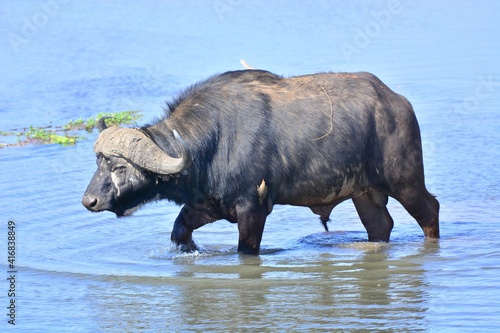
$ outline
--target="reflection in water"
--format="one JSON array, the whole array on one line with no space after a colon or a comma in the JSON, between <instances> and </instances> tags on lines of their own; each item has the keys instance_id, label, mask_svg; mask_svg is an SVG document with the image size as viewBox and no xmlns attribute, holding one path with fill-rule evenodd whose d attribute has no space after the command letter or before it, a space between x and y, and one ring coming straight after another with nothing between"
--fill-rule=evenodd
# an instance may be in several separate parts
<instances>
[{"instance_id":1,"label":"reflection in water","mask_svg":"<svg viewBox=\"0 0 500 333\"><path fill-rule=\"evenodd\" d=\"M376 246L370 243L345 243L326 254L317 255L309 260L302 258L297 261L287 260L288 252L256 257L236 254L211 255L206 257L193 258L175 263L182 267L182 272L173 277L121 277L107 283L100 288L89 290L88 300L96 313L94 317L105 318L109 321L99 323L101 329L134 330L146 330L161 327L170 331L183 330L218 331L269 330L276 329L275 323L283 330L332 329L339 327L355 330L360 327L367 330L374 329L421 331L427 330L426 314L429 295L427 291L426 272L419 262L421 257L435 254L439 249L437 243L425 242L417 252L404 257L393 258L395 247L384 244ZM337 250L344 253L340 256L331 253ZM367 244L365 251L362 244Z\"/></svg>"}]
</instances>

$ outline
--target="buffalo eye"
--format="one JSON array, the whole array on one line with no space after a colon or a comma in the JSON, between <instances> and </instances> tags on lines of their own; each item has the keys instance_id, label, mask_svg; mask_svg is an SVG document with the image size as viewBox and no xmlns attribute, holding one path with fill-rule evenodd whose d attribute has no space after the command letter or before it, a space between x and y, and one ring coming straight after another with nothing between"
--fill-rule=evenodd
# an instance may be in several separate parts
<instances>
[{"instance_id":1,"label":"buffalo eye","mask_svg":"<svg viewBox=\"0 0 500 333\"><path fill-rule=\"evenodd\" d=\"M117 165L113 167L111 171L115 173L123 173L125 171L126 167L127 166L121 165Z\"/></svg>"}]
</instances>

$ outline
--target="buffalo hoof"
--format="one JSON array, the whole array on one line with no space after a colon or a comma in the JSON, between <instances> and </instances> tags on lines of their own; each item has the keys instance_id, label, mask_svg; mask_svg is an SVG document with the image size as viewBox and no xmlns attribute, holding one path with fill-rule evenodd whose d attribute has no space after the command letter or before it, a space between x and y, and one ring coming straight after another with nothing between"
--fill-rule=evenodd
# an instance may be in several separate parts
<instances>
[{"instance_id":1,"label":"buffalo hoof","mask_svg":"<svg viewBox=\"0 0 500 333\"><path fill-rule=\"evenodd\" d=\"M189 241L184 243L180 243L176 244L177 249L181 252L184 253L192 253L198 251L199 249L198 247L193 240L189 240Z\"/></svg>"}]
</instances>

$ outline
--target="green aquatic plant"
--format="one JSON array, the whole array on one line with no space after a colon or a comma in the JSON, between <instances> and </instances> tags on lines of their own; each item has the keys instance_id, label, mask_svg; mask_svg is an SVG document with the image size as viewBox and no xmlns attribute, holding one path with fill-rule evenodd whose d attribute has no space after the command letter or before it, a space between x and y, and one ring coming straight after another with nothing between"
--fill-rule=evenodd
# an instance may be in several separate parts
<instances>
[{"instance_id":1,"label":"green aquatic plant","mask_svg":"<svg viewBox=\"0 0 500 333\"><path fill-rule=\"evenodd\" d=\"M73 120L71 121L62 128L65 130L70 130L79 129L83 126L85 125L85 121L83 119L79 118L77 120Z\"/></svg>"},{"instance_id":2,"label":"green aquatic plant","mask_svg":"<svg viewBox=\"0 0 500 333\"><path fill-rule=\"evenodd\" d=\"M92 132L97 125L98 120L105 116L110 117L107 121L107 125L112 125L131 124L143 116L137 111L125 111L114 113L100 113L85 120L81 118L68 122L65 126L56 126L38 127L30 126L27 128L8 131L0 131L0 136L7 137L11 137L15 136L17 139L15 143L0 143L0 148L12 146L21 146L29 144L50 144L71 145L75 144L78 140L82 140L86 138L82 135L82 131Z\"/></svg>"},{"instance_id":3,"label":"green aquatic plant","mask_svg":"<svg viewBox=\"0 0 500 333\"><path fill-rule=\"evenodd\" d=\"M24 137L24 140L28 143L53 143L65 145L69 145L74 144L79 137L78 135L69 134L67 131L63 135L57 134L57 131L49 130L42 128L38 128L31 126L30 127L29 131L24 132L19 135L20 137Z\"/></svg>"},{"instance_id":4,"label":"green aquatic plant","mask_svg":"<svg viewBox=\"0 0 500 333\"><path fill-rule=\"evenodd\" d=\"M102 112L85 120L81 118L71 121L62 128L65 130L85 130L90 133L97 125L98 120L102 117L111 117L105 122L110 125L130 124L139 119L142 115L137 111L123 111L125 112L111 113L106 113Z\"/></svg>"}]
</instances>

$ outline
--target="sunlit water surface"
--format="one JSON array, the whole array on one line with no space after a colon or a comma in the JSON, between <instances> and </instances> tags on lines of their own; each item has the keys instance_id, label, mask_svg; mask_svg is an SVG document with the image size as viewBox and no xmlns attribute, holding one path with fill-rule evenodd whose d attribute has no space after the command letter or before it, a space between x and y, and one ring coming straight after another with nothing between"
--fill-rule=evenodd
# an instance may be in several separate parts
<instances>
[{"instance_id":1,"label":"sunlit water surface","mask_svg":"<svg viewBox=\"0 0 500 333\"><path fill-rule=\"evenodd\" d=\"M52 145L0 149L1 274L7 276L7 220L16 221L17 307L15 329L29 332L166 331L358 331L439 331L494 331L500 328L500 224L500 164L499 5L492 2L466 2L444 1L424 4L380 1L288 2L191 1L175 3L134 2L67 2L48 10L39 1L3 2L0 26L2 71L0 100L1 132L28 126L60 125L80 117L85 118L102 111L142 110L145 124L161 114L163 103L187 85L215 73L241 68L239 60L245 58L251 65L288 76L323 71L371 71L412 102L421 125L428 188L441 200L442 240L426 242L419 227L395 200L389 202L395 226L390 243L370 243L350 201L334 209L329 233L324 232L317 217L307 209L279 206L267 220L260 257L237 255L237 227L222 220L193 233L201 251L186 256L170 246L170 232L180 208L167 202L151 203L131 217L118 219L111 213L91 214L80 204L81 196L95 169L93 149L96 132L71 147ZM12 44L12 32L22 37L24 19L38 24L20 45ZM2 327L8 328L6 313L8 285L1 283Z\"/></svg>"}]
</instances>

